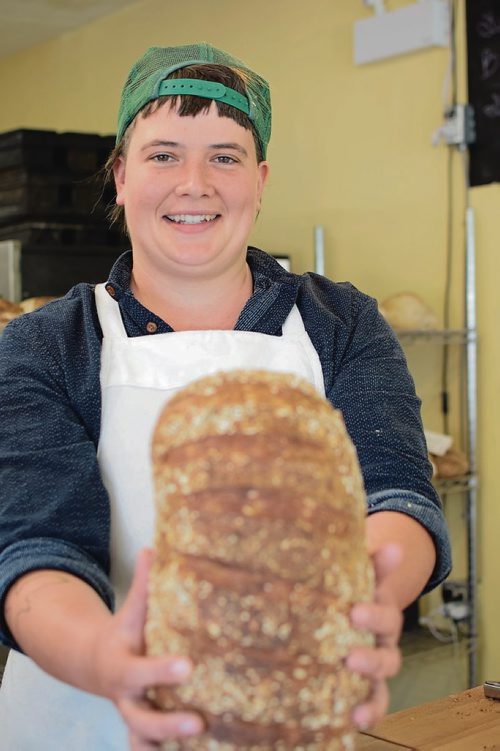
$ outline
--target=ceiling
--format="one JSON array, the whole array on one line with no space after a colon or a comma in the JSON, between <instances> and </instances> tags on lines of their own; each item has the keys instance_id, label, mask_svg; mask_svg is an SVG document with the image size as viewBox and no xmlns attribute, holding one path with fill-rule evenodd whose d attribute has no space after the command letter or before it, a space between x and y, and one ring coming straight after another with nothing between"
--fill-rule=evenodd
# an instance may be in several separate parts
<instances>
[{"instance_id":1,"label":"ceiling","mask_svg":"<svg viewBox=\"0 0 500 751\"><path fill-rule=\"evenodd\" d=\"M46 41L60 34L72 30L133 4L137 0L0 0L0 58L16 53L35 45Z\"/></svg>"}]
</instances>

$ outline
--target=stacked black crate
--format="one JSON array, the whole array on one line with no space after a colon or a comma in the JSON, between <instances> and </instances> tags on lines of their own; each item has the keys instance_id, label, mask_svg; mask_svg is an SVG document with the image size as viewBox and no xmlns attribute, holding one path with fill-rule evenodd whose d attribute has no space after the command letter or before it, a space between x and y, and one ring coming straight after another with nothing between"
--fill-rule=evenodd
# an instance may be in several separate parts
<instances>
[{"instance_id":1,"label":"stacked black crate","mask_svg":"<svg viewBox=\"0 0 500 751\"><path fill-rule=\"evenodd\" d=\"M0 240L14 240L20 243L20 299L39 296L62 296L72 286L81 281L94 282L105 281L113 262L129 244L120 227L111 227L106 213L114 200L113 188L104 184L102 169L114 145L114 136L78 133L60 133L42 130L21 129L0 134Z\"/></svg>"}]
</instances>

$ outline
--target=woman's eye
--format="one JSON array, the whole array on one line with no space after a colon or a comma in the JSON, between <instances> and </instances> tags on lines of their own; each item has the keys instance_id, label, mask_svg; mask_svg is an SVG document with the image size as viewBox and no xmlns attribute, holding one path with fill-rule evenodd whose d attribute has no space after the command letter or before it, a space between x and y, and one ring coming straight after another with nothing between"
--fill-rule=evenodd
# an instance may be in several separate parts
<instances>
[{"instance_id":1,"label":"woman's eye","mask_svg":"<svg viewBox=\"0 0 500 751\"><path fill-rule=\"evenodd\" d=\"M226 155L218 155L218 156L214 158L217 163L226 164L231 164L238 163L236 159L230 156Z\"/></svg>"},{"instance_id":2,"label":"woman's eye","mask_svg":"<svg viewBox=\"0 0 500 751\"><path fill-rule=\"evenodd\" d=\"M152 156L152 160L158 162L167 162L172 161L173 157L169 154L163 153L159 153L161 154L155 154Z\"/></svg>"}]
</instances>

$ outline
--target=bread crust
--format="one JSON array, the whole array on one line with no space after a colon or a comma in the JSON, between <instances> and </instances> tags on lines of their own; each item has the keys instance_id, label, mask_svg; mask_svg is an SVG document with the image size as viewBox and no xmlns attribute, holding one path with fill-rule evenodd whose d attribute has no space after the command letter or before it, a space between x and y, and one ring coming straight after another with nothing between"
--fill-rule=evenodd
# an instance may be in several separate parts
<instances>
[{"instance_id":1,"label":"bread crust","mask_svg":"<svg viewBox=\"0 0 500 751\"><path fill-rule=\"evenodd\" d=\"M295 749L334 751L352 748L353 732L349 719L352 708L368 694L368 681L346 670L344 659L354 646L371 644L371 637L353 630L348 617L353 603L373 598L373 575L364 539L365 497L357 457L340 415L311 385L296 376L258 371L233 371L203 378L179 392L162 411L153 438L152 451L156 504L155 559L151 574L146 635L148 654L189 654L195 667L189 682L174 689L156 688L150 694L155 704L166 709L192 708L204 715L208 731L201 737L166 743L165 749L232 751Z\"/></svg>"}]
</instances>

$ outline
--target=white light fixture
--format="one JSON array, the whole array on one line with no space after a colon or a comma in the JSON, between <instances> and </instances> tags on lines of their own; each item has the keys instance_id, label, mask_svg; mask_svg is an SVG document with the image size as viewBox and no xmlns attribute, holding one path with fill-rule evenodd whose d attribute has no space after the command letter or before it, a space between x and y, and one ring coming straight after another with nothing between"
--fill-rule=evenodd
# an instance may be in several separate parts
<instances>
[{"instance_id":1,"label":"white light fixture","mask_svg":"<svg viewBox=\"0 0 500 751\"><path fill-rule=\"evenodd\" d=\"M448 0L420 0L394 11L386 11L383 3L376 0L364 0L365 4L375 9L375 15L369 18L356 21L354 25L354 62L359 65L431 47L448 47L450 43L450 12Z\"/></svg>"},{"instance_id":2,"label":"white light fixture","mask_svg":"<svg viewBox=\"0 0 500 751\"><path fill-rule=\"evenodd\" d=\"M385 4L385 0L364 0L364 4L368 7L372 7L377 15L382 14L386 12Z\"/></svg>"}]
</instances>

